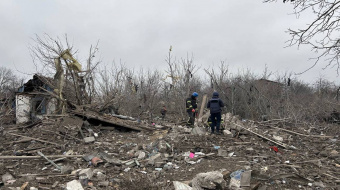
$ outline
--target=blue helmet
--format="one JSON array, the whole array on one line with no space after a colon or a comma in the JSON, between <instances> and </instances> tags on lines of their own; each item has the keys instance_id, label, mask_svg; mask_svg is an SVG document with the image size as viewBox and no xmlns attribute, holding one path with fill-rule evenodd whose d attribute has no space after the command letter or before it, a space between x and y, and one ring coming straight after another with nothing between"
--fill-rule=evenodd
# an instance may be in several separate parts
<instances>
[{"instance_id":1,"label":"blue helmet","mask_svg":"<svg viewBox=\"0 0 340 190\"><path fill-rule=\"evenodd\" d=\"M196 92L195 92L191 95L194 97L198 97L198 93Z\"/></svg>"},{"instance_id":2,"label":"blue helmet","mask_svg":"<svg viewBox=\"0 0 340 190\"><path fill-rule=\"evenodd\" d=\"M219 97L219 93L215 91L214 93L213 91L213 96L215 97Z\"/></svg>"}]
</instances>

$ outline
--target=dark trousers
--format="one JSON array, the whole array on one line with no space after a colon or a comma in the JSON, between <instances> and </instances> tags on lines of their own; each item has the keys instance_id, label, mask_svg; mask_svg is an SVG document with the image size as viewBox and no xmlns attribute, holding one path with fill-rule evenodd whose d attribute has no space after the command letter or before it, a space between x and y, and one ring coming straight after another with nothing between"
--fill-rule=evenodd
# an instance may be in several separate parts
<instances>
[{"instance_id":1,"label":"dark trousers","mask_svg":"<svg viewBox=\"0 0 340 190\"><path fill-rule=\"evenodd\" d=\"M219 113L211 113L211 117L212 123L211 128L211 132L214 133L215 129L216 126L216 132L218 133L220 132L221 116L221 112L217 112Z\"/></svg>"},{"instance_id":2,"label":"dark trousers","mask_svg":"<svg viewBox=\"0 0 340 190\"><path fill-rule=\"evenodd\" d=\"M189 117L189 118L187 122L188 125L192 125L193 127L195 120L195 113L190 111L191 112L187 112Z\"/></svg>"}]
</instances>

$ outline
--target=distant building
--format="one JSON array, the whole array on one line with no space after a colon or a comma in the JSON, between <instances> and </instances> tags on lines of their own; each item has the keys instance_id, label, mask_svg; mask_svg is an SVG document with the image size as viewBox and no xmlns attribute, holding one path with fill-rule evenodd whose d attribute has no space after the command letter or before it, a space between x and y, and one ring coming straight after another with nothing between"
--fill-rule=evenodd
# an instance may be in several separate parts
<instances>
[{"instance_id":1,"label":"distant building","mask_svg":"<svg viewBox=\"0 0 340 190\"><path fill-rule=\"evenodd\" d=\"M285 84L265 79L260 79L254 81L252 88L250 88L251 94L252 94L251 98L257 97L258 99L257 105L261 105L260 110L261 110L261 114L258 119L265 120L269 119L271 116L276 115L282 116L283 115L285 110L284 107L284 102L287 88L286 88Z\"/></svg>"},{"instance_id":2,"label":"distant building","mask_svg":"<svg viewBox=\"0 0 340 190\"><path fill-rule=\"evenodd\" d=\"M257 90L262 93L268 93L272 96L276 96L279 97L281 96L284 89L284 84L277 82L265 79L259 79L254 82L254 84Z\"/></svg>"},{"instance_id":3,"label":"distant building","mask_svg":"<svg viewBox=\"0 0 340 190\"><path fill-rule=\"evenodd\" d=\"M25 123L29 121L40 119L46 114L51 114L55 113L56 109L57 100L46 91L53 92L53 79L41 76L36 74L29 81L22 86L18 88L15 99L16 107L16 123Z\"/></svg>"}]
</instances>

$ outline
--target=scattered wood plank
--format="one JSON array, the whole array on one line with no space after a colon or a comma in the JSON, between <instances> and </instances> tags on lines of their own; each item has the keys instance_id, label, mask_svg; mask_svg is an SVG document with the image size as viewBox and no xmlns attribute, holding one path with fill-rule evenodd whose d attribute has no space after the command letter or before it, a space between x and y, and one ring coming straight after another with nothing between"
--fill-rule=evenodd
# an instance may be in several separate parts
<instances>
[{"instance_id":1,"label":"scattered wood plank","mask_svg":"<svg viewBox=\"0 0 340 190\"><path fill-rule=\"evenodd\" d=\"M64 157L60 158L57 159L51 161L55 162L62 161L66 159L67 158ZM43 164L47 165L52 164L50 162L46 162Z\"/></svg>"},{"instance_id":2,"label":"scattered wood plank","mask_svg":"<svg viewBox=\"0 0 340 190\"><path fill-rule=\"evenodd\" d=\"M296 162L295 164L299 164L312 162L316 162L328 159L326 158L322 158L324 159L309 160L300 162Z\"/></svg>"},{"instance_id":3,"label":"scattered wood plank","mask_svg":"<svg viewBox=\"0 0 340 190\"><path fill-rule=\"evenodd\" d=\"M5 145L10 144L22 143L31 141L31 139L23 139L21 140L8 142L3 144L7 144Z\"/></svg>"},{"instance_id":4,"label":"scattered wood plank","mask_svg":"<svg viewBox=\"0 0 340 190\"><path fill-rule=\"evenodd\" d=\"M22 150L19 151L25 152L32 151L40 149L46 148L46 146L43 146L39 147L29 148Z\"/></svg>"},{"instance_id":5,"label":"scattered wood plank","mask_svg":"<svg viewBox=\"0 0 340 190\"><path fill-rule=\"evenodd\" d=\"M336 177L326 173L323 173L323 175L325 175L334 179L340 180L340 178Z\"/></svg>"},{"instance_id":6,"label":"scattered wood plank","mask_svg":"<svg viewBox=\"0 0 340 190\"><path fill-rule=\"evenodd\" d=\"M42 120L39 120L31 124L26 126L20 127L20 129L29 128L31 128L37 125L42 124Z\"/></svg>"},{"instance_id":7,"label":"scattered wood plank","mask_svg":"<svg viewBox=\"0 0 340 190\"><path fill-rule=\"evenodd\" d=\"M201 155L197 157L198 159L201 158L209 157L210 156L215 155L215 153L207 153L209 154Z\"/></svg>"},{"instance_id":8,"label":"scattered wood plank","mask_svg":"<svg viewBox=\"0 0 340 190\"><path fill-rule=\"evenodd\" d=\"M99 127L100 130L116 130L116 127L101 127L103 126Z\"/></svg>"},{"instance_id":9,"label":"scattered wood plank","mask_svg":"<svg viewBox=\"0 0 340 190\"><path fill-rule=\"evenodd\" d=\"M44 154L38 151L37 153L43 158L47 160L49 162L59 170L61 170L61 167L56 164L51 160L47 158Z\"/></svg>"},{"instance_id":10,"label":"scattered wood plank","mask_svg":"<svg viewBox=\"0 0 340 190\"><path fill-rule=\"evenodd\" d=\"M122 115L111 114L109 115L115 117L126 120L136 121L137 119L127 116Z\"/></svg>"},{"instance_id":11,"label":"scattered wood plank","mask_svg":"<svg viewBox=\"0 0 340 190\"><path fill-rule=\"evenodd\" d=\"M252 131L253 130L247 129L247 128L235 123L232 123L235 125L247 131L260 137L275 144L280 146L284 148L289 148L289 147L288 145L283 143L277 142L266 137L262 135Z\"/></svg>"},{"instance_id":12,"label":"scattered wood plank","mask_svg":"<svg viewBox=\"0 0 340 190\"><path fill-rule=\"evenodd\" d=\"M5 133L7 134L15 136L23 137L29 139L38 141L46 143L55 145L59 146L63 146L63 145L47 141L36 138L29 137L22 135L20 135L12 133Z\"/></svg>"},{"instance_id":13,"label":"scattered wood plank","mask_svg":"<svg viewBox=\"0 0 340 190\"><path fill-rule=\"evenodd\" d=\"M48 149L55 148L58 146L45 146L45 147L29 148L30 149L19 150L15 151L21 155L29 155L33 153L37 153L35 152L44 150ZM19 156L18 154L15 155Z\"/></svg>"},{"instance_id":14,"label":"scattered wood plank","mask_svg":"<svg viewBox=\"0 0 340 190\"><path fill-rule=\"evenodd\" d=\"M316 135L307 135L300 133L289 130L282 128L276 127L269 125L262 125L265 126L277 129L288 132L289 133L290 133L301 136L308 137L324 138L331 138L334 136L330 136Z\"/></svg>"},{"instance_id":15,"label":"scattered wood plank","mask_svg":"<svg viewBox=\"0 0 340 190\"><path fill-rule=\"evenodd\" d=\"M95 120L107 125L113 125L115 127L125 128L136 131L149 130L154 130L151 128L146 127L139 125L138 127L134 126L130 126L116 120L116 121L111 120L107 119L104 118L98 115L96 115L94 116L83 112L75 111L71 111L77 116L78 116L89 119ZM134 124L136 123L134 122L130 122Z\"/></svg>"},{"instance_id":16,"label":"scattered wood plank","mask_svg":"<svg viewBox=\"0 0 340 190\"><path fill-rule=\"evenodd\" d=\"M247 157L260 158L268 158L270 156L264 156L256 155L254 156L247 156Z\"/></svg>"},{"instance_id":17,"label":"scattered wood plank","mask_svg":"<svg viewBox=\"0 0 340 190\"><path fill-rule=\"evenodd\" d=\"M0 159L40 159L43 157L39 156L0 156ZM50 158L60 158L64 157L69 158L77 158L85 156L83 155L49 155L45 157Z\"/></svg>"},{"instance_id":18,"label":"scattered wood plank","mask_svg":"<svg viewBox=\"0 0 340 190\"><path fill-rule=\"evenodd\" d=\"M56 181L52 186L52 188L56 188L57 184L58 186L59 181Z\"/></svg>"},{"instance_id":19,"label":"scattered wood plank","mask_svg":"<svg viewBox=\"0 0 340 190\"><path fill-rule=\"evenodd\" d=\"M40 129L40 130L48 132L55 134L59 136L63 136L62 134L52 131L44 129ZM65 137L66 136L75 140L82 141L81 139L77 138L67 134L64 134Z\"/></svg>"},{"instance_id":20,"label":"scattered wood plank","mask_svg":"<svg viewBox=\"0 0 340 190\"><path fill-rule=\"evenodd\" d=\"M252 190L257 190L261 184L261 182L257 182L251 189Z\"/></svg>"},{"instance_id":21,"label":"scattered wood plank","mask_svg":"<svg viewBox=\"0 0 340 190\"><path fill-rule=\"evenodd\" d=\"M38 125L42 124L42 120L39 120L35 122L24 126L20 126L9 128L7 128L8 130L19 129L31 128L37 125Z\"/></svg>"},{"instance_id":22,"label":"scattered wood plank","mask_svg":"<svg viewBox=\"0 0 340 190\"><path fill-rule=\"evenodd\" d=\"M20 190L24 190L27 186L29 183L30 182L25 182L20 188Z\"/></svg>"},{"instance_id":23,"label":"scattered wood plank","mask_svg":"<svg viewBox=\"0 0 340 190\"><path fill-rule=\"evenodd\" d=\"M62 177L73 176L77 176L73 174L68 174L52 173L46 173L44 174L20 174L16 176L20 177L35 176L41 176L56 177Z\"/></svg>"},{"instance_id":24,"label":"scattered wood plank","mask_svg":"<svg viewBox=\"0 0 340 190\"><path fill-rule=\"evenodd\" d=\"M50 188L51 187L46 187L39 185L38 188L40 189L44 189L49 190Z\"/></svg>"},{"instance_id":25,"label":"scattered wood plank","mask_svg":"<svg viewBox=\"0 0 340 190\"><path fill-rule=\"evenodd\" d=\"M80 126L78 126L78 129L83 139L85 138L85 136L82 130L82 127Z\"/></svg>"},{"instance_id":26,"label":"scattered wood plank","mask_svg":"<svg viewBox=\"0 0 340 190\"><path fill-rule=\"evenodd\" d=\"M60 115L54 114L50 114L52 115L43 115L46 117L68 117L69 115L64 114Z\"/></svg>"},{"instance_id":27,"label":"scattered wood plank","mask_svg":"<svg viewBox=\"0 0 340 190\"><path fill-rule=\"evenodd\" d=\"M295 168L302 168L302 167L298 165L286 164L277 164L273 165L267 165L270 167L279 167L283 166Z\"/></svg>"},{"instance_id":28,"label":"scattered wood plank","mask_svg":"<svg viewBox=\"0 0 340 190\"><path fill-rule=\"evenodd\" d=\"M276 122L283 122L288 121L291 119L289 118L283 118L281 119L274 119L265 121L257 122L259 124L267 123Z\"/></svg>"},{"instance_id":29,"label":"scattered wood plank","mask_svg":"<svg viewBox=\"0 0 340 190\"><path fill-rule=\"evenodd\" d=\"M241 145L252 144L252 142L233 142L234 144Z\"/></svg>"},{"instance_id":30,"label":"scattered wood plank","mask_svg":"<svg viewBox=\"0 0 340 190\"><path fill-rule=\"evenodd\" d=\"M46 147L42 147L44 148L40 147L40 148L28 151L26 153L30 154L33 153L37 153L35 152L40 151L53 148L58 147L60 146L48 146Z\"/></svg>"}]
</instances>

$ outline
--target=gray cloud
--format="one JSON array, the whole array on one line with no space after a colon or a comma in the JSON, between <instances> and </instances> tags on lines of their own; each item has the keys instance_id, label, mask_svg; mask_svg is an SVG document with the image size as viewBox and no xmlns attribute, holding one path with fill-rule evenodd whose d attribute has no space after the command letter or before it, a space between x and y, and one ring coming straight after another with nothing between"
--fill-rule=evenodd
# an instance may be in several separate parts
<instances>
[{"instance_id":1,"label":"gray cloud","mask_svg":"<svg viewBox=\"0 0 340 190\"><path fill-rule=\"evenodd\" d=\"M85 61L90 45L96 43L99 39L100 56L104 63L110 64L114 60L122 59L130 68L144 67L166 69L165 59L169 46L173 45L173 53L178 59L192 53L194 54L195 62L205 68L218 65L221 60L226 60L232 72L248 68L259 75L264 69L266 64L270 70L278 73L291 72L301 72L313 64L308 58L317 56L307 48L302 47L298 51L297 47L285 48L285 41L289 39L289 35L285 31L289 28L303 27L310 20L312 15L306 15L298 19L293 15L289 15L292 11L292 5L279 3L263 4L261 0L244 0L214 1L192 0L184 1L178 0L170 1L140 0L128 1L91 1L87 0L57 1L43 1L39 0L23 1L1 0L0 5L0 32L1 40L0 47L1 65L14 69L13 63L20 70L24 72L34 72L34 67L27 46L32 42L31 38L36 34L41 35L46 33L54 37L67 34L70 40L79 51L78 59ZM334 68L322 69L324 63L318 66L297 78L310 82L315 80L321 75L332 81L339 81Z\"/></svg>"}]
</instances>

